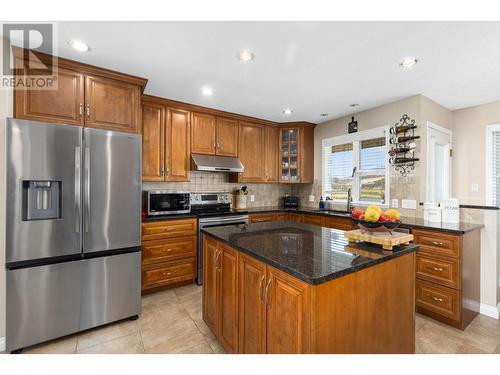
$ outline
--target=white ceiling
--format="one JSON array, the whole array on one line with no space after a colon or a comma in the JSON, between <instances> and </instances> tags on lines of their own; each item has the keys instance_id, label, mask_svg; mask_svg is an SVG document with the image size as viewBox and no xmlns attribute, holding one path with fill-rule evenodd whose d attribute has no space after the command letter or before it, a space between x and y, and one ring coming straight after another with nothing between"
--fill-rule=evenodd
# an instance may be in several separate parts
<instances>
[{"instance_id":1,"label":"white ceiling","mask_svg":"<svg viewBox=\"0 0 500 375\"><path fill-rule=\"evenodd\" d=\"M59 22L57 32L58 52L60 56L148 78L145 93L276 121L309 121L318 123L416 94L423 94L450 109L454 109L500 100L500 22ZM66 42L71 39L80 39L88 43L91 50L83 54L71 49ZM243 63L236 58L236 53L246 47L256 55L251 63ZM397 66L407 56L415 56L420 62L408 71ZM200 88L206 85L214 88L214 95L209 98L201 96ZM283 108L293 108L292 116L283 116ZM349 103L359 103L359 107L351 108ZM319 113L329 113L328 118L320 117Z\"/></svg>"}]
</instances>

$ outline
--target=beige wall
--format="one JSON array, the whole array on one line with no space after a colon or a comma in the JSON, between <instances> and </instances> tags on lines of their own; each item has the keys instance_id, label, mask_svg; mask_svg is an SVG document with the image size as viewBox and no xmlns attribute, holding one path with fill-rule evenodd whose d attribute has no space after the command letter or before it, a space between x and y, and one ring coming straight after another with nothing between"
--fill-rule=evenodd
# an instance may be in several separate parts
<instances>
[{"instance_id":1,"label":"beige wall","mask_svg":"<svg viewBox=\"0 0 500 375\"><path fill-rule=\"evenodd\" d=\"M458 110L452 112L453 136L453 179L454 195L464 204L484 205L486 201L486 191L485 187L486 177L486 158L490 156L485 154L486 126L494 124L500 124L500 101ZM475 210L474 217L469 217L474 221L481 221L485 223L486 229L482 232L481 243L481 303L488 307L496 307L500 301L500 241L498 237L500 233L500 221L498 211L479 211ZM478 192L473 192L471 188L471 184L478 184Z\"/></svg>"}]
</instances>

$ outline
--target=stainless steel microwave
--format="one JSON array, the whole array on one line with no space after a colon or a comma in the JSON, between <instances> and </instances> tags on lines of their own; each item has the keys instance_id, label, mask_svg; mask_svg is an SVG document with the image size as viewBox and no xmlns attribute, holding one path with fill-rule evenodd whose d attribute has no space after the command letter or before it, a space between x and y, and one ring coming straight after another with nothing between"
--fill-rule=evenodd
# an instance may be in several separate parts
<instances>
[{"instance_id":1,"label":"stainless steel microwave","mask_svg":"<svg viewBox=\"0 0 500 375\"><path fill-rule=\"evenodd\" d=\"M152 190L143 192L143 204L144 212L149 216L176 214L190 213L190 193L185 191Z\"/></svg>"}]
</instances>

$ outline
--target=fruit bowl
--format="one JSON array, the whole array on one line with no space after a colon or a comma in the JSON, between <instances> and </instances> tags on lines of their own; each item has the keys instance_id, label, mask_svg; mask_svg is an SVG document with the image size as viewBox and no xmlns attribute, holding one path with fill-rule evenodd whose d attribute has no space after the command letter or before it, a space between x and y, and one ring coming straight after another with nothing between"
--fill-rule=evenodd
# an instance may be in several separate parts
<instances>
[{"instance_id":1,"label":"fruit bowl","mask_svg":"<svg viewBox=\"0 0 500 375\"><path fill-rule=\"evenodd\" d=\"M371 232L391 232L395 229L401 225L401 221L383 222L375 222L356 219L353 219L358 225L362 231Z\"/></svg>"}]
</instances>

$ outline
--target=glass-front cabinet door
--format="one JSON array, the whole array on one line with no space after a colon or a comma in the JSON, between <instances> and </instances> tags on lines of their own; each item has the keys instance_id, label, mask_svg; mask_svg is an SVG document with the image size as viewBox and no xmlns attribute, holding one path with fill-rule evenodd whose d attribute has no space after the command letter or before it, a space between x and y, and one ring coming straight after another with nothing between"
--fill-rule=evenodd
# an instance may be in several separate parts
<instances>
[{"instance_id":1,"label":"glass-front cabinet door","mask_svg":"<svg viewBox=\"0 0 500 375\"><path fill-rule=\"evenodd\" d=\"M280 130L280 182L300 182L299 163L299 128L286 128Z\"/></svg>"}]
</instances>

